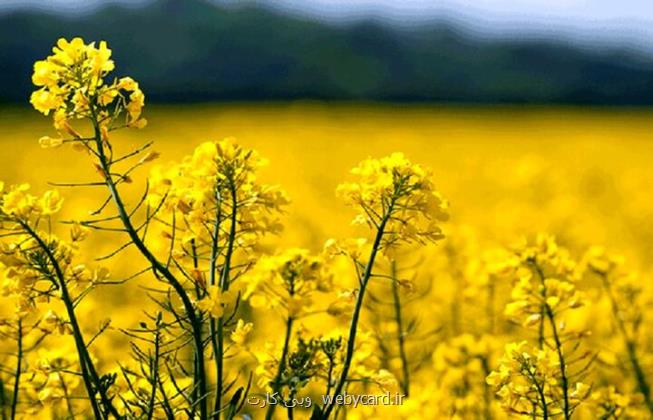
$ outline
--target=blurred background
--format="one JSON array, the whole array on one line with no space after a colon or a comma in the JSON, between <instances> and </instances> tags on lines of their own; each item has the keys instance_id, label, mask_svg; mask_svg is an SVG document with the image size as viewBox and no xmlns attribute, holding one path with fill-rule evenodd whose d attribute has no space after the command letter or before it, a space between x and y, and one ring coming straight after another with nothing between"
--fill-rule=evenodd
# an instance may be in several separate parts
<instances>
[{"instance_id":1,"label":"blurred background","mask_svg":"<svg viewBox=\"0 0 653 420\"><path fill-rule=\"evenodd\" d=\"M653 103L653 3L646 0L434 0L113 0L0 0L0 101L25 103L31 90L31 63L47 55L55 39L79 35L89 40L107 40L114 53L119 74L128 74L140 81L149 101L169 102L242 101L302 99L411 102L422 101L477 103L534 103L624 105L648 105Z\"/></svg>"},{"instance_id":2,"label":"blurred background","mask_svg":"<svg viewBox=\"0 0 653 420\"><path fill-rule=\"evenodd\" d=\"M440 189L452 204L452 224L475 226L486 238L506 238L543 231L554 233L579 250L592 243L613 245L644 265L653 264L653 206L650 158L653 154L653 44L653 3L648 0L269 0L0 0L0 114L0 179L7 183L30 182L36 191L48 188L48 182L85 182L98 177L91 164L66 148L42 151L36 139L53 131L50 121L28 106L33 62L46 57L59 37L107 40L116 61L115 76L130 76L139 82L146 96L148 128L121 132L114 139L120 150L130 150L152 139L164 162L180 159L203 141L232 135L270 160L260 179L284 186L292 200L282 243L319 249L328 237L350 235L349 214L332 192L360 159L402 151L411 159L433 168ZM105 197L66 191L70 216L80 218ZM139 173L142 182L150 168Z\"/></svg>"}]
</instances>

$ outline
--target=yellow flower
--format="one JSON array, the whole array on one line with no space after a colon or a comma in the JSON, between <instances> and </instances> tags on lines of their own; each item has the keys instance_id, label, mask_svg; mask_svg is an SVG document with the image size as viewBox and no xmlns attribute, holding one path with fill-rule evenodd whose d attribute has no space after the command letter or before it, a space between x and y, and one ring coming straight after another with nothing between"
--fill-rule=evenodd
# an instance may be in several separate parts
<instances>
[{"instance_id":1,"label":"yellow flower","mask_svg":"<svg viewBox=\"0 0 653 420\"><path fill-rule=\"evenodd\" d=\"M75 131L71 129L68 120L93 117L102 124L110 124L117 120L119 113L127 111L127 126L141 128L146 122L140 117L144 104L144 96L137 83L128 77L108 83L105 79L115 66L111 58L111 51L104 40L97 45L93 43L86 44L81 38L77 37L69 41L63 38L58 40L52 55L35 63L32 81L38 89L32 93L30 100L35 109L47 115L54 110L54 125L57 130L79 137Z\"/></svg>"},{"instance_id":2,"label":"yellow flower","mask_svg":"<svg viewBox=\"0 0 653 420\"><path fill-rule=\"evenodd\" d=\"M72 242L78 242L82 241L88 237L89 229L86 227L77 223L76 223L72 225L70 232L70 237Z\"/></svg>"},{"instance_id":3,"label":"yellow flower","mask_svg":"<svg viewBox=\"0 0 653 420\"><path fill-rule=\"evenodd\" d=\"M39 144L44 148L52 148L60 146L63 142L63 138L60 137L52 138L48 136L44 136L39 139Z\"/></svg>"},{"instance_id":4,"label":"yellow flower","mask_svg":"<svg viewBox=\"0 0 653 420\"><path fill-rule=\"evenodd\" d=\"M642 399L641 395L628 395L620 392L613 386L607 386L598 389L591 393L589 404L594 408L597 418L607 418L646 419L650 417L649 412L642 405Z\"/></svg>"},{"instance_id":5,"label":"yellow flower","mask_svg":"<svg viewBox=\"0 0 653 420\"><path fill-rule=\"evenodd\" d=\"M337 193L349 204L362 210L354 218L355 224L366 224L373 228L379 228L383 226L386 233L383 244L387 249L400 242L415 242L436 241L442 239L443 235L438 223L447 220L447 203L433 185L430 171L416 164L412 163L400 153L396 153L380 159L368 159L363 161L350 172L357 177L357 182L347 182L338 186Z\"/></svg>"},{"instance_id":6,"label":"yellow flower","mask_svg":"<svg viewBox=\"0 0 653 420\"><path fill-rule=\"evenodd\" d=\"M542 315L549 311L554 315L570 309L575 309L583 305L585 301L584 294L577 290L574 282L577 276L575 272L575 263L570 259L566 250L558 246L554 239L549 236L539 235L534 245L526 244L519 248L516 253L520 260L518 269L515 273L518 277L511 292L511 299L506 305L504 313L510 318L519 322L528 327L539 326Z\"/></svg>"},{"instance_id":7,"label":"yellow flower","mask_svg":"<svg viewBox=\"0 0 653 420\"><path fill-rule=\"evenodd\" d=\"M499 362L499 366L487 376L486 381L488 385L492 386L501 400L502 407L509 413L519 413L530 416L541 416L545 410L552 416L562 415L567 409L570 416L577 406L588 397L590 387L580 382L566 383L562 380L562 370L556 350L546 346L540 349L532 347L525 341L506 344L504 355ZM570 403L568 409L563 398L563 389L566 385Z\"/></svg>"},{"instance_id":8,"label":"yellow flower","mask_svg":"<svg viewBox=\"0 0 653 420\"><path fill-rule=\"evenodd\" d=\"M218 286L209 286L207 289L207 295L197 302L197 307L201 310L208 312L212 318L219 318L223 316L225 307L231 300L231 294L222 292Z\"/></svg>"},{"instance_id":9,"label":"yellow flower","mask_svg":"<svg viewBox=\"0 0 653 420\"><path fill-rule=\"evenodd\" d=\"M261 307L274 308L280 306L285 307L289 317L296 318L304 314L307 309L312 305L312 296L315 291L330 291L331 276L321 258L311 256L307 250L294 248L285 250L273 256L265 256L259 259L254 267L244 278L246 285L243 297L249 300L252 307Z\"/></svg>"},{"instance_id":10,"label":"yellow flower","mask_svg":"<svg viewBox=\"0 0 653 420\"><path fill-rule=\"evenodd\" d=\"M45 115L49 115L50 112L60 107L64 104L64 99L60 96L53 92L44 88L36 91L31 94L30 101L34 108Z\"/></svg>"},{"instance_id":11,"label":"yellow flower","mask_svg":"<svg viewBox=\"0 0 653 420\"><path fill-rule=\"evenodd\" d=\"M58 67L57 65L46 60L44 60L35 62L34 67L34 71L32 77L32 81L34 85L39 86L44 86L51 87L55 85L58 81L58 77L57 73Z\"/></svg>"},{"instance_id":12,"label":"yellow flower","mask_svg":"<svg viewBox=\"0 0 653 420\"><path fill-rule=\"evenodd\" d=\"M13 186L2 198L2 205L1 209L4 214L22 217L28 215L35 209L37 198L27 192L31 186L28 184L22 184L17 186Z\"/></svg>"},{"instance_id":13,"label":"yellow flower","mask_svg":"<svg viewBox=\"0 0 653 420\"><path fill-rule=\"evenodd\" d=\"M327 314L334 316L348 315L352 312L355 304L356 299L356 295L355 291L349 290L344 290L339 292L335 301L331 302L327 309Z\"/></svg>"},{"instance_id":14,"label":"yellow flower","mask_svg":"<svg viewBox=\"0 0 653 420\"><path fill-rule=\"evenodd\" d=\"M58 212L61 208L63 203L63 199L57 190L49 190L43 195L39 201L40 208L43 215L51 215Z\"/></svg>"},{"instance_id":15,"label":"yellow flower","mask_svg":"<svg viewBox=\"0 0 653 420\"><path fill-rule=\"evenodd\" d=\"M384 391L388 391L392 392L398 390L398 382L395 376L389 371L385 369L381 369L370 379L375 383Z\"/></svg>"},{"instance_id":16,"label":"yellow flower","mask_svg":"<svg viewBox=\"0 0 653 420\"><path fill-rule=\"evenodd\" d=\"M232 332L230 336L233 342L239 345L243 345L246 341L247 337L253 328L253 323L246 323L241 319L239 319L235 328Z\"/></svg>"},{"instance_id":17,"label":"yellow flower","mask_svg":"<svg viewBox=\"0 0 653 420\"><path fill-rule=\"evenodd\" d=\"M254 246L263 235L280 231L281 227L278 216L288 201L284 193L278 188L262 184L257 181L256 172L263 162L254 151L238 146L231 138L215 142L206 142L198 146L191 155L184 158L182 162L166 166L156 165L150 174L147 201L150 206L169 216L183 217L186 225L184 235L187 240L193 240L199 245L212 246L211 229L205 228L219 222L221 231L230 232L232 220L237 220L234 232L235 242L239 248L244 249ZM224 247L229 235L219 235L219 248ZM220 219L216 221L216 213Z\"/></svg>"}]
</instances>

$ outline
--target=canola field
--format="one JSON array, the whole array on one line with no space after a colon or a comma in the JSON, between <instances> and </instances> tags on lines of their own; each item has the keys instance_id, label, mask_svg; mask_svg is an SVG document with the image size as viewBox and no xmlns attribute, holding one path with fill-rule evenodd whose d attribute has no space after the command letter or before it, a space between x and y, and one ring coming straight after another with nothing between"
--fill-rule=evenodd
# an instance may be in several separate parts
<instances>
[{"instance_id":1,"label":"canola field","mask_svg":"<svg viewBox=\"0 0 653 420\"><path fill-rule=\"evenodd\" d=\"M51 119L27 107L0 107L0 179L4 182L2 220L3 319L2 406L4 415L19 418L355 418L458 419L549 418L610 419L651 418L653 371L652 293L653 185L653 112L648 110L523 107L471 107L302 102L270 104L145 105L146 128L113 130L109 135L111 154L124 155L152 141L153 145L134 157L137 169L111 172L96 163L93 153L76 146L40 147L39 137L56 135ZM106 184L109 176L116 181L128 210L141 203L131 217L135 226L149 225L144 244L165 267L155 268L122 225ZM224 196L243 200L242 210L222 204L221 181L231 179L245 173ZM69 287L79 328L75 329L58 281ZM34 237L45 238L56 260L48 261ZM178 279L191 307L186 305L166 274ZM208 221L225 221L213 236ZM55 268L58 257L65 273L58 279ZM106 224L83 223L107 217ZM42 195L55 187L60 196ZM29 182L30 190L13 186ZM324 399L341 395L340 403ZM202 356L197 356L198 334Z\"/></svg>"}]
</instances>

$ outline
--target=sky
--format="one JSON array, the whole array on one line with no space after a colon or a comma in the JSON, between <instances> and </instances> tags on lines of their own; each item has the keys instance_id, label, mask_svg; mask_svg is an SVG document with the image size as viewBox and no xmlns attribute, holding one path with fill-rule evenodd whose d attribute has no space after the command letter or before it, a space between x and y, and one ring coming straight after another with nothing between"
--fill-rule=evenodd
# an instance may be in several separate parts
<instances>
[{"instance_id":1,"label":"sky","mask_svg":"<svg viewBox=\"0 0 653 420\"><path fill-rule=\"evenodd\" d=\"M248 4L259 4L275 8L298 15L338 22L372 17L407 26L434 19L445 18L456 21L472 30L497 35L512 36L516 34L538 36L566 36L589 42L599 40L618 43L627 43L653 47L653 0L212 0L218 3L226 3L231 5ZM66 13L82 13L107 2L119 3L127 5L138 5L151 0L0 0L0 11L19 8L34 7Z\"/></svg>"}]
</instances>

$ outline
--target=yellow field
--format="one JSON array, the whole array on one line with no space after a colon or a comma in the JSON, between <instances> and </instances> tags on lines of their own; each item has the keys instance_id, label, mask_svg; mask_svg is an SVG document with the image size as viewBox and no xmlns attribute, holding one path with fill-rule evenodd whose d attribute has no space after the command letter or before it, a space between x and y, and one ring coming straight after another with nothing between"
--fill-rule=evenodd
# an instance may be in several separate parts
<instances>
[{"instance_id":1,"label":"yellow field","mask_svg":"<svg viewBox=\"0 0 653 420\"><path fill-rule=\"evenodd\" d=\"M139 195L152 165L180 160L202 142L234 136L243 147L255 149L270 162L260 171L260 182L280 185L292 200L283 219L285 229L278 237L265 237L265 251L272 253L282 247L302 247L318 253L327 239L363 235L367 230L350 225L353 213L335 195L336 186L349 178L348 171L363 159L402 152L413 162L432 168L435 186L450 203L450 221L442 225L447 238L430 248L413 278L416 283L429 277L433 289L408 312L420 318L419 331L439 330L436 335L409 345L415 354L427 352L428 361L414 369L416 396L402 407L404 418L484 418L468 411L482 399L480 394L453 409L444 400L457 398L444 389L467 375L464 366L444 370L430 354L442 343L455 343L456 335L494 333L497 348L489 358L494 370L505 343L533 338L533 334L509 323L502 310L510 296L510 280L498 285L492 327L486 330L477 292L471 285L482 276L474 267L485 250L511 246L522 237L532 237L538 233L554 234L578 261L589 246L598 245L625 256L628 270L641 272L639 283L648 288L653 259L653 170L653 110L516 107L457 107L295 103L264 105L202 105L148 106L144 113L150 124L142 130L119 130L111 139L114 148L126 151L151 140L162 157L134 174L127 196L133 202ZM40 136L54 133L50 120L30 108L0 108L0 178L7 185L29 181L36 194L49 189L48 183L101 181L87 156L66 146L42 150L37 141ZM152 308L140 286L151 283L151 279L138 278L123 286L106 286L94 291L89 302L79 307L80 318L89 337L102 319L112 318L112 329L99 339L95 354L104 370L114 369L113 362L124 359L127 340L117 329L135 327L144 308ZM627 364L616 361L623 356L603 354L621 347L611 331L610 310L600 293L587 288L592 303L566 321L571 326L596 327L588 346L599 354L590 382L594 389L611 384L624 394L638 394ZM83 218L106 198L105 188L69 189L59 188L65 199L61 219ZM246 308L246 314L254 323L252 351L257 352L269 338L280 342L283 325L280 316L261 315ZM147 266L139 254L130 250L105 263L119 277ZM84 250L99 257L125 242L125 237L108 233L93 234ZM645 371L652 372L651 328L644 322L638 342ZM306 320L309 329L319 329L319 325L347 325L346 321ZM372 416L370 407L349 412L351 418ZM506 416L494 399L489 410L498 419ZM397 363L391 356L388 369L399 377ZM365 326L374 329L378 321L366 316ZM382 407L377 407L373 418L386 418ZM588 407L577 412L594 419ZM480 382L469 389L484 388L483 374ZM638 411L634 417L649 418ZM376 347L371 354L381 357Z\"/></svg>"},{"instance_id":2,"label":"yellow field","mask_svg":"<svg viewBox=\"0 0 653 420\"><path fill-rule=\"evenodd\" d=\"M150 106L146 112L150 125L142 130L121 131L115 138L124 150L151 140L162 154L161 162L178 160L203 141L234 137L243 145L258 150L269 162L260 175L265 182L282 185L292 201L286 220L287 229L279 239L282 244L318 248L326 238L346 233L350 215L335 197L335 187L345 179L350 168L365 157L380 157L395 151L404 152L412 161L432 167L437 186L451 203L453 223L471 225L498 237L551 231L581 245L600 243L622 251L638 253L643 258L630 262L647 265L652 255L646 244L653 236L653 201L650 197L653 175L649 169L653 150L653 132L650 128L653 111L620 109L532 108L505 107L473 108L372 105L330 105L316 102L273 105L210 105ZM37 190L47 188L47 182L97 181L97 176L86 160L64 148L52 150L41 149L36 142L41 135L53 133L49 120L28 109L3 108L0 117L0 129L3 152L0 158L3 179L6 183L30 182ZM68 212L79 205L80 194L66 194Z\"/></svg>"}]
</instances>

